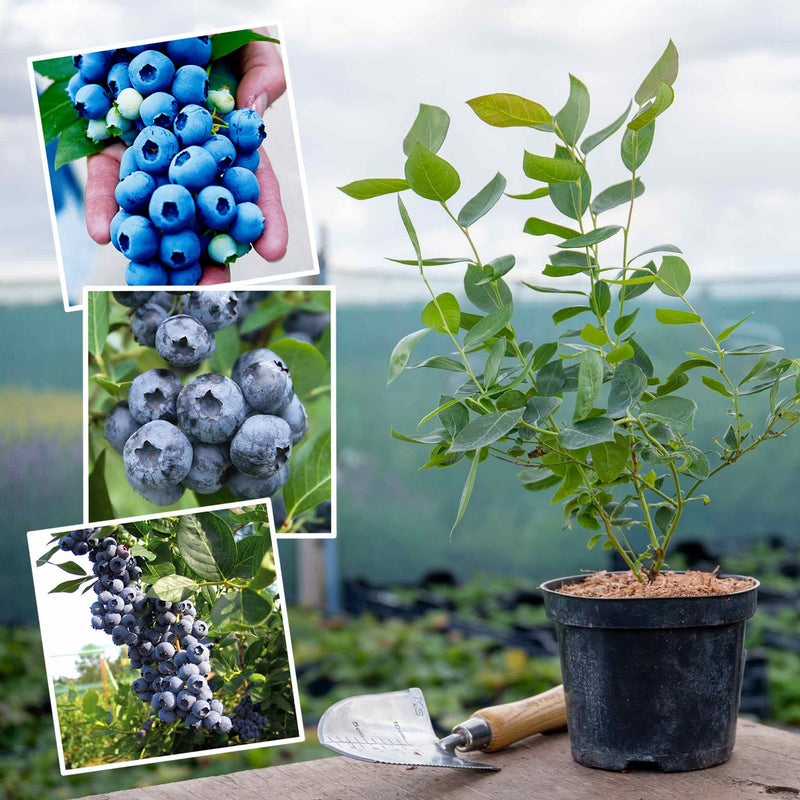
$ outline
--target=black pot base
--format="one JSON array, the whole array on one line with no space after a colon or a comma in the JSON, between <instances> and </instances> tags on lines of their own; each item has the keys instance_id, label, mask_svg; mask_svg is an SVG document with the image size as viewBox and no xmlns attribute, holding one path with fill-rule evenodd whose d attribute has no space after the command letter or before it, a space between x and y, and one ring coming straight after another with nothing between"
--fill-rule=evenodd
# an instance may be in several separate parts
<instances>
[{"instance_id":1,"label":"black pot base","mask_svg":"<svg viewBox=\"0 0 800 800\"><path fill-rule=\"evenodd\" d=\"M575 747L571 748L572 758L581 765L592 768L618 772L639 771L682 772L704 769L724 763L730 759L733 749L733 744L718 748L677 754L651 755L643 754L640 758L629 753L609 752L594 748L590 750L582 750Z\"/></svg>"}]
</instances>

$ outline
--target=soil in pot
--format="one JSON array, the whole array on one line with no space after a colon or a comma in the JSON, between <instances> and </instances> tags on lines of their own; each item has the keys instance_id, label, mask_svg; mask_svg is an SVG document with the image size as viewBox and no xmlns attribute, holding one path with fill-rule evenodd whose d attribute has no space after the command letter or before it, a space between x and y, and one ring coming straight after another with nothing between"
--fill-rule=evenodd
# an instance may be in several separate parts
<instances>
[{"instance_id":1,"label":"soil in pot","mask_svg":"<svg viewBox=\"0 0 800 800\"><path fill-rule=\"evenodd\" d=\"M557 629L572 753L575 760L588 766L618 771L646 767L670 772L704 768L727 761L733 748L743 669L745 621L754 614L758 582L742 576L721 576L711 573L665 573L645 588L629 573L600 573L590 576L572 576L543 584L547 612Z\"/></svg>"}]
</instances>

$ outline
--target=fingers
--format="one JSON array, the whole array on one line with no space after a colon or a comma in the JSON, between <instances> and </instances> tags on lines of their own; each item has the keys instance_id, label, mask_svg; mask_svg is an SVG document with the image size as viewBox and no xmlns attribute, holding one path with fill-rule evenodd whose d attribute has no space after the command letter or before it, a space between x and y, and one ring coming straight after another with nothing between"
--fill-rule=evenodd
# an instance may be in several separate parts
<instances>
[{"instance_id":1,"label":"fingers","mask_svg":"<svg viewBox=\"0 0 800 800\"><path fill-rule=\"evenodd\" d=\"M92 239L97 243L102 245L110 243L110 223L118 209L114 193L119 180L120 161L126 148L122 143L107 147L100 153L90 156L87 161L88 174L85 195L85 211L87 231Z\"/></svg>"},{"instance_id":2,"label":"fingers","mask_svg":"<svg viewBox=\"0 0 800 800\"><path fill-rule=\"evenodd\" d=\"M260 192L258 204L265 218L265 229L260 238L253 243L255 251L267 261L278 261L285 255L288 243L288 224L282 204L279 183L266 154L262 148L260 152L260 162L255 174L258 180Z\"/></svg>"},{"instance_id":3,"label":"fingers","mask_svg":"<svg viewBox=\"0 0 800 800\"><path fill-rule=\"evenodd\" d=\"M268 106L286 91L286 81L282 59L276 46L269 42L255 41L248 44L244 49L242 57L242 79L237 87L236 98L238 106L253 108L262 116ZM266 33L266 29L262 29L257 32Z\"/></svg>"},{"instance_id":4,"label":"fingers","mask_svg":"<svg viewBox=\"0 0 800 800\"><path fill-rule=\"evenodd\" d=\"M207 266L203 268L202 275L198 285L215 285L230 282L230 268L226 266Z\"/></svg>"}]
</instances>

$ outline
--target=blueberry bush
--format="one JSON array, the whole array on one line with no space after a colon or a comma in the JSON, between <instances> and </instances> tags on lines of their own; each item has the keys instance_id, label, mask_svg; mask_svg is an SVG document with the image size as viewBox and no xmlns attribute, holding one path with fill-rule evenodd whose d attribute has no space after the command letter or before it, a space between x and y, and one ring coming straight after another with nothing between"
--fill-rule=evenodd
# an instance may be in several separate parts
<instances>
[{"instance_id":1,"label":"blueberry bush","mask_svg":"<svg viewBox=\"0 0 800 800\"><path fill-rule=\"evenodd\" d=\"M88 307L90 394L89 399L91 469L89 479L90 519L101 520L141 514L158 507L192 508L243 499L253 500L281 496L281 527L293 532L314 524L316 507L331 499L330 294L322 291L247 292L198 290L188 294L160 291L90 292Z\"/></svg>"},{"instance_id":2,"label":"blueberry bush","mask_svg":"<svg viewBox=\"0 0 800 800\"><path fill-rule=\"evenodd\" d=\"M237 56L241 48L253 40L278 41L250 29L234 32L36 61L33 66L38 75L52 82L38 99L45 144L58 139L54 168L122 141L127 147L121 160L115 196L119 209L111 224L111 243L129 261L125 278L129 285L197 285L205 264L229 264L248 252L267 224L258 205L259 187L255 172L260 162L259 149L267 134L262 118L253 108L236 108Z\"/></svg>"},{"instance_id":3,"label":"blueberry bush","mask_svg":"<svg viewBox=\"0 0 800 800\"><path fill-rule=\"evenodd\" d=\"M359 180L340 188L359 201L393 193L415 257L393 260L418 270L431 299L422 312L422 328L400 339L390 357L389 383L411 368L426 368L458 374L463 382L440 396L419 422L439 421L434 429L407 435L392 431L395 438L432 447L425 468L467 464L467 474L456 517L456 525L465 513L481 464L491 457L515 467L520 485L530 492L550 492L552 503L564 503L564 527L580 526L589 532L588 546L615 550L643 584L655 577L665 564L666 554L687 506L711 502L700 490L705 481L766 442L784 436L800 419L800 360L781 356L782 346L743 340L738 329L750 315L721 330L713 330L689 297L691 270L677 245L644 243L635 249L634 207L642 203L644 166L654 141L657 118L672 106L679 54L671 41L622 113L596 132L582 138L590 113L589 90L573 75L564 108L553 114L538 102L506 92L477 97L467 103L483 123L499 128L520 127L551 140L551 156L525 150L521 170L533 183L511 194L500 172L457 210L450 202L462 186L458 170L438 153L445 143L451 119L443 109L424 104L403 142L404 177ZM547 200L561 216L556 222L542 209L524 221L524 234L554 238L555 248L541 274L553 280L546 285L521 281L526 290L560 298L563 304L552 315L555 331L546 341L531 342L515 326L514 298L506 278L518 262L515 254L480 256L472 229L500 202L544 204ZM409 193L414 200L434 203L461 237L465 251L446 257L426 257L403 195ZM655 316L665 338L680 325L694 333L691 349L673 356L673 367L659 376L635 325L641 311ZM711 442L692 440L696 401L679 393L690 381L708 397L724 397L728 407ZM589 168L600 146L622 131L617 150L623 170L621 182L593 191ZM463 264L463 291L472 308L463 308L454 293L434 291L428 272L451 264ZM430 334L442 341L447 351L409 365L414 347ZM631 302L653 288L662 299L650 309Z\"/></svg>"},{"instance_id":4,"label":"blueberry bush","mask_svg":"<svg viewBox=\"0 0 800 800\"><path fill-rule=\"evenodd\" d=\"M275 563L265 505L235 511L209 512L99 528L79 529L54 536L50 549L39 558L36 566L65 571L70 577L54 586L50 593L81 592L87 594L87 626L106 632L122 651L122 670L115 675L107 668L101 691L73 686L59 696L58 713L67 768L138 759L290 737L298 732ZM90 756L79 744L89 736L100 742Z\"/></svg>"}]
</instances>

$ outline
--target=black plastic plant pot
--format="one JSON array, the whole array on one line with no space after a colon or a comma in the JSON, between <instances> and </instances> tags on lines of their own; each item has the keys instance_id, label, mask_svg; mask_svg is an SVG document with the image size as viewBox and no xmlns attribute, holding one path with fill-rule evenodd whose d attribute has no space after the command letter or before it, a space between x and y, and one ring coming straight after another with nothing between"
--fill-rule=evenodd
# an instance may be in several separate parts
<instances>
[{"instance_id":1,"label":"black plastic plant pot","mask_svg":"<svg viewBox=\"0 0 800 800\"><path fill-rule=\"evenodd\" d=\"M745 656L744 643L746 621L755 614L758 581L746 590L726 595L697 597L605 599L575 596L556 591L562 586L584 580L584 575L556 579L543 584L546 611L557 631L572 756L577 762L590 767L618 771L647 768L669 772L704 769L727 761L733 750Z\"/></svg>"}]
</instances>

